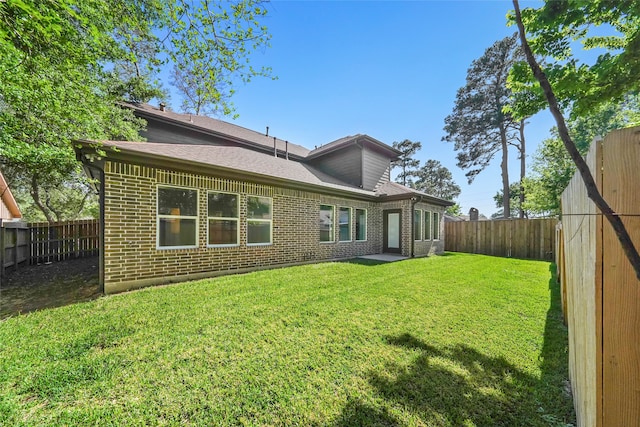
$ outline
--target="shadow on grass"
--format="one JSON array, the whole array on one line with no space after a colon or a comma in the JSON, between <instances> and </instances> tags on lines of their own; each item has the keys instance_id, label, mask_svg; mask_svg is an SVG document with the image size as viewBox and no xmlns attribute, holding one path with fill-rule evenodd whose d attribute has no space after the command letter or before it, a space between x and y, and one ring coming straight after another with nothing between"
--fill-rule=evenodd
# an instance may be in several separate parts
<instances>
[{"instance_id":1,"label":"shadow on grass","mask_svg":"<svg viewBox=\"0 0 640 427\"><path fill-rule=\"evenodd\" d=\"M553 275L555 269L552 265L552 277L549 282L551 293L551 301L546 320L543 347L539 356L542 373L540 378L523 371L503 358L486 355L465 344L439 348L421 340L410 334L385 337L388 344L418 354L409 365L391 364L383 370L369 373L368 381L382 401L378 406L352 398L345 406L335 425L340 426L398 426L406 424L389 411L392 407L419 419L418 423L429 425L526 426L575 426L575 415L570 397L567 393L568 358L567 353L567 332L562 322L559 288Z\"/></svg>"}]
</instances>

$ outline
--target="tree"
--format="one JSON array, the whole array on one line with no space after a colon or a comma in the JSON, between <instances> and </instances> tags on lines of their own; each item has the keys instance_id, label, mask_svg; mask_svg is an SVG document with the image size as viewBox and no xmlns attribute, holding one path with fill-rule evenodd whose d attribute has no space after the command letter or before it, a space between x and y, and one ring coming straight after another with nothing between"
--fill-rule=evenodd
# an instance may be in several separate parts
<instances>
[{"instance_id":1,"label":"tree","mask_svg":"<svg viewBox=\"0 0 640 427\"><path fill-rule=\"evenodd\" d=\"M640 87L637 77L640 72L640 33L638 29L640 10L639 2L612 2L603 0L590 2L574 1L553 2L549 0L540 10L527 9L524 19L521 13L518 0L512 0L514 5L514 20L518 28L520 39L528 65L544 96L557 125L559 136L582 178L588 196L609 222L617 236L624 252L635 271L637 278L640 279L640 256L621 218L609 205L599 192L592 174L571 136L561 108L563 102L571 102L573 111L579 114L587 113L608 101L619 101L628 91L637 91ZM604 47L610 51L600 56L594 65L581 64L571 55L570 42L580 38L586 47ZM550 71L551 81L536 59L525 30L525 21L532 35L532 44L539 54L553 57L556 61ZM617 35L606 37L588 35L589 25L606 23L618 31ZM557 97L553 84L559 89ZM565 71L558 77L557 70ZM567 74L573 79L567 80Z\"/></svg>"},{"instance_id":2,"label":"tree","mask_svg":"<svg viewBox=\"0 0 640 427\"><path fill-rule=\"evenodd\" d=\"M36 198L42 196L45 183L70 183L75 176L80 176L71 141L78 138L101 139L137 139L144 122L134 118L132 112L118 106L119 101L143 102L162 94L159 82L153 79L160 67L172 64L195 64L209 73L204 77L212 102L220 102L223 112L232 112L232 107L227 100L231 93L231 78L248 81L253 76L269 74L269 69L253 69L248 62L251 51L268 45L269 35L258 21L267 13L259 1L212 2L206 1L193 5L187 0L150 0L135 2L120 0L97 2L82 0L62 0L54 1L16 0L0 2L0 161L12 171L6 180L29 183L29 193ZM34 200L35 205L44 206L44 200ZM74 188L70 185L58 188Z\"/></svg>"},{"instance_id":3,"label":"tree","mask_svg":"<svg viewBox=\"0 0 640 427\"><path fill-rule=\"evenodd\" d=\"M417 179L415 183L415 189L419 190L431 195L447 200L454 200L461 192L460 187L456 184L450 171L445 167L439 161L430 159L426 161L424 165L416 173Z\"/></svg>"},{"instance_id":4,"label":"tree","mask_svg":"<svg viewBox=\"0 0 640 427\"><path fill-rule=\"evenodd\" d=\"M391 163L392 168L397 167L401 168L401 171L396 178L396 181L406 186L413 186L413 182L411 178L416 176L420 161L413 158L417 151L421 149L421 142L414 142L407 139L400 142L393 142L393 147L401 152L401 154L398 159Z\"/></svg>"},{"instance_id":5,"label":"tree","mask_svg":"<svg viewBox=\"0 0 640 427\"><path fill-rule=\"evenodd\" d=\"M560 197L576 170L575 164L569 156L558 134L557 128L551 129L552 137L542 141L532 159L532 173L525 181L527 196L526 208L533 213L541 215L560 215ZM609 131L620 128L640 124L640 96L629 94L622 102L608 103L601 106L590 115L570 117L567 124L580 154L585 155L589 148L592 141L597 137L606 135Z\"/></svg>"},{"instance_id":6,"label":"tree","mask_svg":"<svg viewBox=\"0 0 640 427\"><path fill-rule=\"evenodd\" d=\"M467 72L466 85L458 90L453 112L445 118L445 141L454 143L459 167L467 171L468 183L472 182L477 174L486 168L498 152L502 153L501 170L506 218L510 212L508 161L508 145L515 142L525 122L515 118L504 109L510 102L511 92L507 85L507 80L512 65L523 58L517 42L517 34L496 42L486 50L482 57L473 61Z\"/></svg>"},{"instance_id":7,"label":"tree","mask_svg":"<svg viewBox=\"0 0 640 427\"><path fill-rule=\"evenodd\" d=\"M516 216L518 212L522 213L521 218L528 218L528 213L525 208L521 207L521 189L522 187L521 182L514 182L510 184L509 193L510 200L511 216ZM490 217L496 218L504 217L503 193L500 189L493 198L496 204L496 207L500 209Z\"/></svg>"}]
</instances>

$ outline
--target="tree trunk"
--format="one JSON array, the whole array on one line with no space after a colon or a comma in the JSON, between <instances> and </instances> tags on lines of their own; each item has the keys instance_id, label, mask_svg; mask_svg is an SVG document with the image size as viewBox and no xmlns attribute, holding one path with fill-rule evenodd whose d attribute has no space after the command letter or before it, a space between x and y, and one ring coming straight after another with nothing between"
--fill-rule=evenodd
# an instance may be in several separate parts
<instances>
[{"instance_id":1,"label":"tree trunk","mask_svg":"<svg viewBox=\"0 0 640 427\"><path fill-rule=\"evenodd\" d=\"M520 122L519 133L520 131L520 144L519 148L520 156L520 197L519 216L521 219L525 218L524 204L525 200L525 195L523 183L524 181L526 170L526 150L524 129L525 125L525 121L523 118Z\"/></svg>"},{"instance_id":2,"label":"tree trunk","mask_svg":"<svg viewBox=\"0 0 640 427\"><path fill-rule=\"evenodd\" d=\"M40 196L38 184L35 174L31 179L31 186L30 193L35 204L40 210L44 215L48 222L51 223L55 222L55 221L48 209L45 207L40 199Z\"/></svg>"},{"instance_id":3,"label":"tree trunk","mask_svg":"<svg viewBox=\"0 0 640 427\"><path fill-rule=\"evenodd\" d=\"M626 228L619 215L609 206L600 193L588 166L571 138L565 121L550 83L535 58L527 41L525 30L520 11L518 0L512 0L514 5L516 22L518 27L520 38L525 55L534 76L538 81L546 97L552 114L557 124L559 136L581 175L586 187L588 197L590 198L612 226L625 253L637 276L640 281L640 256L631 239Z\"/></svg>"},{"instance_id":4,"label":"tree trunk","mask_svg":"<svg viewBox=\"0 0 640 427\"><path fill-rule=\"evenodd\" d=\"M500 123L500 135L502 148L502 152L501 173L503 184L503 218L510 218L511 214L510 203L510 193L508 171L508 143L504 123Z\"/></svg>"}]
</instances>

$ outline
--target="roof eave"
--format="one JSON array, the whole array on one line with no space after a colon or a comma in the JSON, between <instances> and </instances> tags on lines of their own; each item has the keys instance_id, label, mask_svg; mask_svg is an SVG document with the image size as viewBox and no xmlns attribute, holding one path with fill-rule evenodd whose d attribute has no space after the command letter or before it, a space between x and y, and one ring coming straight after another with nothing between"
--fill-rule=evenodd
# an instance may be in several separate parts
<instances>
[{"instance_id":1,"label":"roof eave","mask_svg":"<svg viewBox=\"0 0 640 427\"><path fill-rule=\"evenodd\" d=\"M102 147L107 153L107 158L124 162L192 173L198 173L206 175L217 175L236 180L278 186L331 195L341 195L362 200L375 201L380 200L378 196L372 193L367 195L357 191L351 191L332 186L325 186L307 183L256 173L243 171L236 169L186 160L152 153L143 153L116 146L118 151L109 151L110 146ZM74 144L80 144L80 148L76 148L79 157L84 164L87 160L85 154L95 154L96 141L76 140Z\"/></svg>"}]
</instances>

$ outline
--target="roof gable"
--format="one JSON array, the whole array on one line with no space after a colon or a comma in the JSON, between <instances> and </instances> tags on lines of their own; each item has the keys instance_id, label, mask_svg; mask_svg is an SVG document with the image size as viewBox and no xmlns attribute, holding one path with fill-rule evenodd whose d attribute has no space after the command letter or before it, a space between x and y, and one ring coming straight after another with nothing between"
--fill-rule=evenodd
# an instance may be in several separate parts
<instances>
[{"instance_id":1,"label":"roof gable","mask_svg":"<svg viewBox=\"0 0 640 427\"><path fill-rule=\"evenodd\" d=\"M360 144L371 148L382 153L392 159L397 158L401 153L400 151L392 147L365 134L356 134L356 135L344 137L324 145L309 152L306 158L308 160L316 158L326 154L354 146Z\"/></svg>"}]
</instances>

